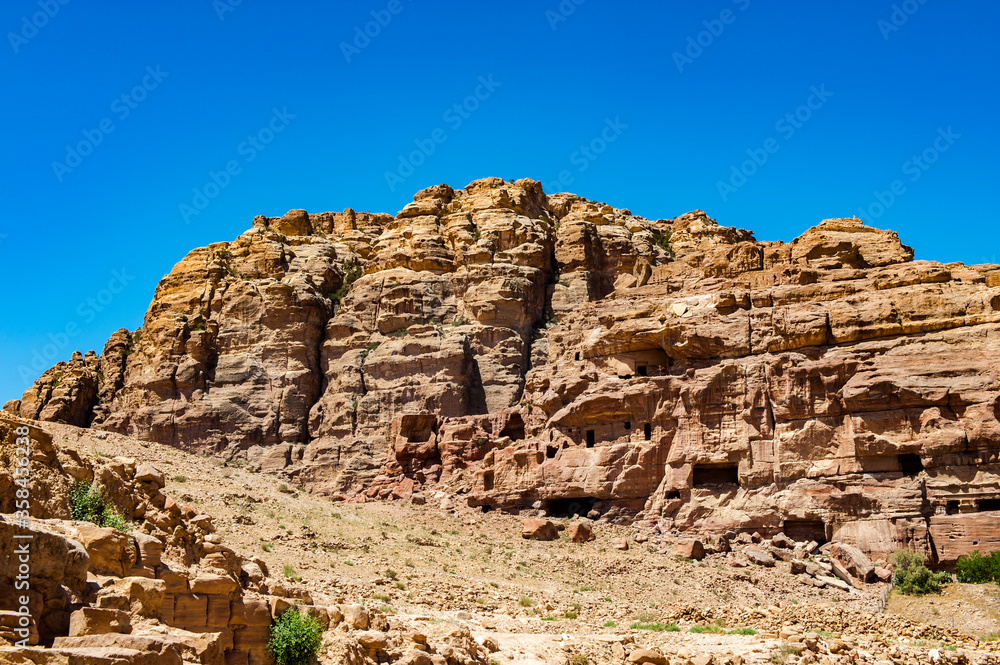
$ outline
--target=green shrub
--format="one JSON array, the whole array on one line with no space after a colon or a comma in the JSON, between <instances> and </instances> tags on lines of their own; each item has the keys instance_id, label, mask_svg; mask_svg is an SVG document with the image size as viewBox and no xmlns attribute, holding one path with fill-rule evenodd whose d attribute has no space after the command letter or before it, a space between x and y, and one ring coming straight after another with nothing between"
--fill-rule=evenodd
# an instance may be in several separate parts
<instances>
[{"instance_id":1,"label":"green shrub","mask_svg":"<svg viewBox=\"0 0 1000 665\"><path fill-rule=\"evenodd\" d=\"M929 593L936 593L941 590L941 586L951 581L951 575L943 571L933 572L928 569L925 564L926 559L924 555L912 550L902 549L896 551L891 557L891 561L896 570L895 575L895 587L902 593L906 595L921 595Z\"/></svg>"},{"instance_id":2,"label":"green shrub","mask_svg":"<svg viewBox=\"0 0 1000 665\"><path fill-rule=\"evenodd\" d=\"M268 647L277 665L306 665L314 660L322 641L322 629L315 618L303 616L296 607L287 610L274 621L270 629L270 636Z\"/></svg>"},{"instance_id":3,"label":"green shrub","mask_svg":"<svg viewBox=\"0 0 1000 665\"><path fill-rule=\"evenodd\" d=\"M343 263L341 267L343 275L341 286L334 292L327 294L328 299L336 306L348 293L352 285L364 273L362 268L356 261L350 260Z\"/></svg>"},{"instance_id":4,"label":"green shrub","mask_svg":"<svg viewBox=\"0 0 1000 665\"><path fill-rule=\"evenodd\" d=\"M654 234L654 240L657 246L673 254L670 242L671 240L671 232L662 233L657 230Z\"/></svg>"},{"instance_id":5,"label":"green shrub","mask_svg":"<svg viewBox=\"0 0 1000 665\"><path fill-rule=\"evenodd\" d=\"M985 556L977 551L959 557L955 566L958 582L979 584L993 581L1000 581L1000 549Z\"/></svg>"},{"instance_id":6,"label":"green shrub","mask_svg":"<svg viewBox=\"0 0 1000 665\"><path fill-rule=\"evenodd\" d=\"M78 481L71 486L69 495L72 518L79 521L88 521L102 527L110 527L126 533L131 531L132 525L117 509L108 499L105 493L99 488L90 483Z\"/></svg>"},{"instance_id":7,"label":"green shrub","mask_svg":"<svg viewBox=\"0 0 1000 665\"><path fill-rule=\"evenodd\" d=\"M530 607L534 605L534 601L530 598L523 595L519 600L519 605L522 607Z\"/></svg>"},{"instance_id":8,"label":"green shrub","mask_svg":"<svg viewBox=\"0 0 1000 665\"><path fill-rule=\"evenodd\" d=\"M628 627L631 629L655 631L656 632L676 632L680 630L675 624L664 624L659 622L649 623L634 622Z\"/></svg>"}]
</instances>

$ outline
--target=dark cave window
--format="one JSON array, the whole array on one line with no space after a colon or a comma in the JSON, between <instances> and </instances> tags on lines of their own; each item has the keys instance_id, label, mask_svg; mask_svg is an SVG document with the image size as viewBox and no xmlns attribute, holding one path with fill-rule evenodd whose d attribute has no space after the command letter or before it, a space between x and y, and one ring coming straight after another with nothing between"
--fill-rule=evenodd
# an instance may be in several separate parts
<instances>
[{"instance_id":1,"label":"dark cave window","mask_svg":"<svg viewBox=\"0 0 1000 665\"><path fill-rule=\"evenodd\" d=\"M575 360L578 361L581 359L581 355L580 352L576 352L575 355Z\"/></svg>"},{"instance_id":2,"label":"dark cave window","mask_svg":"<svg viewBox=\"0 0 1000 665\"><path fill-rule=\"evenodd\" d=\"M666 494L665 498L668 500L676 499L680 499L680 490L669 490Z\"/></svg>"},{"instance_id":3,"label":"dark cave window","mask_svg":"<svg viewBox=\"0 0 1000 665\"><path fill-rule=\"evenodd\" d=\"M648 370L647 366L643 365L642 366L638 366L636 369L638 376L644 377L648 376Z\"/></svg>"},{"instance_id":4,"label":"dark cave window","mask_svg":"<svg viewBox=\"0 0 1000 665\"><path fill-rule=\"evenodd\" d=\"M644 432L644 437L646 441L650 441L652 432L650 423L646 423L643 428Z\"/></svg>"},{"instance_id":5,"label":"dark cave window","mask_svg":"<svg viewBox=\"0 0 1000 665\"><path fill-rule=\"evenodd\" d=\"M542 502L542 508L548 517L570 518L574 515L585 515L593 509L598 499L591 497L583 497L579 498L568 498L547 500Z\"/></svg>"},{"instance_id":6,"label":"dark cave window","mask_svg":"<svg viewBox=\"0 0 1000 665\"><path fill-rule=\"evenodd\" d=\"M594 448L596 441L595 434L595 430L586 430L586 448Z\"/></svg>"},{"instance_id":7,"label":"dark cave window","mask_svg":"<svg viewBox=\"0 0 1000 665\"><path fill-rule=\"evenodd\" d=\"M624 429L627 430L631 430L631 425L630 421L625 421L624 424Z\"/></svg>"},{"instance_id":8,"label":"dark cave window","mask_svg":"<svg viewBox=\"0 0 1000 665\"><path fill-rule=\"evenodd\" d=\"M946 504L946 514L950 515L959 513L960 501L956 500L949 500Z\"/></svg>"},{"instance_id":9,"label":"dark cave window","mask_svg":"<svg viewBox=\"0 0 1000 665\"><path fill-rule=\"evenodd\" d=\"M996 511L1000 510L1000 499L982 499L978 501L977 508L979 512L992 511Z\"/></svg>"},{"instance_id":10,"label":"dark cave window","mask_svg":"<svg viewBox=\"0 0 1000 665\"><path fill-rule=\"evenodd\" d=\"M546 457L549 459L554 459L559 449L558 446L551 445L546 447Z\"/></svg>"},{"instance_id":11,"label":"dark cave window","mask_svg":"<svg viewBox=\"0 0 1000 665\"><path fill-rule=\"evenodd\" d=\"M827 542L826 535L826 530L824 522L820 520L785 520L783 524L783 532L790 538L796 541L801 542L815 541L821 545Z\"/></svg>"},{"instance_id":12,"label":"dark cave window","mask_svg":"<svg viewBox=\"0 0 1000 665\"><path fill-rule=\"evenodd\" d=\"M522 417L518 414L513 414L507 422L500 434L500 436L507 436L513 441L523 440L525 437L525 429Z\"/></svg>"},{"instance_id":13,"label":"dark cave window","mask_svg":"<svg viewBox=\"0 0 1000 665\"><path fill-rule=\"evenodd\" d=\"M696 465L693 470L693 486L698 487L708 485L733 484L738 484L738 466L734 464L730 464L722 465L717 464L713 465Z\"/></svg>"},{"instance_id":14,"label":"dark cave window","mask_svg":"<svg viewBox=\"0 0 1000 665\"><path fill-rule=\"evenodd\" d=\"M898 462L903 473L906 476L912 477L917 475L925 469L919 455L911 454L900 454L898 457Z\"/></svg>"}]
</instances>

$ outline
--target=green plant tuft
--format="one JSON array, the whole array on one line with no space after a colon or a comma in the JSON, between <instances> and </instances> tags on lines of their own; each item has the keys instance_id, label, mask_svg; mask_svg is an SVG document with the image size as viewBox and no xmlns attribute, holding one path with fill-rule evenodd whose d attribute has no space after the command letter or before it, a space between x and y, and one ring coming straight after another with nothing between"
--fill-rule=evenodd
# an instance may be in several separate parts
<instances>
[{"instance_id":1,"label":"green plant tuft","mask_svg":"<svg viewBox=\"0 0 1000 665\"><path fill-rule=\"evenodd\" d=\"M984 556L980 551L974 551L967 555L963 555L958 558L955 566L958 582L980 584L995 581L1000 582L1000 549Z\"/></svg>"},{"instance_id":2,"label":"green plant tuft","mask_svg":"<svg viewBox=\"0 0 1000 665\"><path fill-rule=\"evenodd\" d=\"M90 483L82 481L77 481L71 486L69 495L72 518L75 520L91 522L101 527L109 527L114 528L124 533L129 533L132 529L132 523L126 519L108 499L105 493L99 488Z\"/></svg>"},{"instance_id":3,"label":"green plant tuft","mask_svg":"<svg viewBox=\"0 0 1000 665\"><path fill-rule=\"evenodd\" d=\"M907 595L920 595L940 592L942 585L949 583L951 579L950 574L944 571L933 572L928 569L925 564L926 559L924 555L913 550L901 549L891 555L891 562L895 568L895 588L901 593Z\"/></svg>"},{"instance_id":4,"label":"green plant tuft","mask_svg":"<svg viewBox=\"0 0 1000 665\"><path fill-rule=\"evenodd\" d=\"M275 660L276 665L306 665L315 659L322 642L322 628L315 618L302 615L296 606L287 610L276 619L270 629L270 636L268 647Z\"/></svg>"}]
</instances>

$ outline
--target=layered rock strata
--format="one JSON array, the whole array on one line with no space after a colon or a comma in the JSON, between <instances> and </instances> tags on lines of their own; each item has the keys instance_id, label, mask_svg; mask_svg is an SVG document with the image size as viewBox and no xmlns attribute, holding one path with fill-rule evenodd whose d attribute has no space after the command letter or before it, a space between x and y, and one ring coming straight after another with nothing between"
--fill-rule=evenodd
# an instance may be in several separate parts
<instances>
[{"instance_id":1,"label":"layered rock strata","mask_svg":"<svg viewBox=\"0 0 1000 665\"><path fill-rule=\"evenodd\" d=\"M827 219L789 243L757 241L749 231L720 226L701 211L655 221L568 194L545 195L536 181L489 178L455 191L444 184L421 191L399 214L289 212L281 218L259 217L240 239L194 250L160 283L140 331L115 333L101 356L81 356L48 371L12 408L24 415L119 431L201 452L245 458L260 468L283 473L311 490L360 498L406 497L425 486L437 486L486 508L654 520L667 530L784 532L797 539L851 543L874 555L911 544L946 564L970 549L1000 549L1000 365L1000 267L919 262L893 232L874 229L855 219Z\"/></svg>"}]
</instances>

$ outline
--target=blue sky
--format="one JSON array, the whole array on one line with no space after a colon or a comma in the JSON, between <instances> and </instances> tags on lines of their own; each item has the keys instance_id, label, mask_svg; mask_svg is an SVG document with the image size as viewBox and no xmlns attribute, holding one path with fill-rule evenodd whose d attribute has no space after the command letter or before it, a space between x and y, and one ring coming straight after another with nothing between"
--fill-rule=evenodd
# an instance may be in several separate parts
<instances>
[{"instance_id":1,"label":"blue sky","mask_svg":"<svg viewBox=\"0 0 1000 665\"><path fill-rule=\"evenodd\" d=\"M789 240L825 217L858 215L873 225L895 229L921 259L1000 263L996 229L997 126L1000 5L991 2L706 0L702 2L539 2L461 3L384 0L333 3L253 0L180 0L155 7L150 3L9 0L0 6L0 84L4 90L1 236L0 400L18 397L41 370L79 350L98 349L116 328L139 326L156 284L189 249L241 234L256 214L279 215L290 209L398 211L422 187L444 182L459 187L482 176L527 177L656 219L701 207L722 224L752 229L759 240Z\"/></svg>"}]
</instances>

